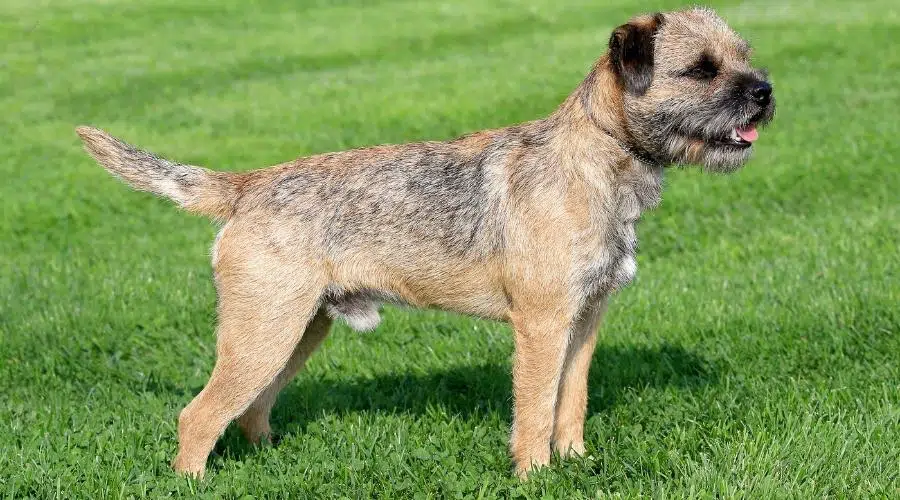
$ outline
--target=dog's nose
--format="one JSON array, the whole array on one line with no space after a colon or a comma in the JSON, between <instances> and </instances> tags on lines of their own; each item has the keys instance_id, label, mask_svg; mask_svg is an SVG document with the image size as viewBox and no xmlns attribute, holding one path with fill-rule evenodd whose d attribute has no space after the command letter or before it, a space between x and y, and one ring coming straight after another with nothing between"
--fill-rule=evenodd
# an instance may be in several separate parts
<instances>
[{"instance_id":1,"label":"dog's nose","mask_svg":"<svg viewBox=\"0 0 900 500\"><path fill-rule=\"evenodd\" d=\"M752 84L748 92L750 98L763 107L768 104L770 100L772 92L772 86L767 82L763 81L759 81L753 84Z\"/></svg>"}]
</instances>

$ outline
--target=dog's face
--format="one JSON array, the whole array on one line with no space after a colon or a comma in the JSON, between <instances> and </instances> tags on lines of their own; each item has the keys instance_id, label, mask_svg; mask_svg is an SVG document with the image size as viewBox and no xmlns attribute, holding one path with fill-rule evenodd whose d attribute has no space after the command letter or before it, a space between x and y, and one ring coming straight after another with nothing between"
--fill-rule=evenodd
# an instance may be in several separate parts
<instances>
[{"instance_id":1,"label":"dog's face","mask_svg":"<svg viewBox=\"0 0 900 500\"><path fill-rule=\"evenodd\" d=\"M703 8L636 18L615 30L610 40L609 60L622 89L625 120L635 142L654 157L668 164L699 164L712 171L729 172L741 167L750 156L754 142L758 137L757 127L767 124L774 117L775 101L766 71L751 67L749 45L712 11Z\"/></svg>"}]
</instances>

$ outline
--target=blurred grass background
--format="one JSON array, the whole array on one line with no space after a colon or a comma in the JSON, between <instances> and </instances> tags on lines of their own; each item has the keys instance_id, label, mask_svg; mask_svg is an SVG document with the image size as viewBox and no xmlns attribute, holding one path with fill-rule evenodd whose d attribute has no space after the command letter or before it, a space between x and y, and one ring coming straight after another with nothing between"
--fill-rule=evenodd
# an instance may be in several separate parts
<instances>
[{"instance_id":1,"label":"blurred grass background","mask_svg":"<svg viewBox=\"0 0 900 500\"><path fill-rule=\"evenodd\" d=\"M231 428L219 443L204 483L178 478L171 471L177 413L205 383L213 362L214 293L207 260L215 225L120 185L84 154L72 129L82 123L100 126L127 140L180 161L231 170L254 168L304 155L378 143L450 138L465 132L528 120L547 114L575 87L602 51L612 29L636 13L682 7L675 1L370 1L238 2L81 0L63 1L5 0L0 7L0 207L0 479L0 493L7 497L89 498L199 495L209 497L586 497L605 496L894 497L900 495L900 313L898 163L900 53L896 52L900 9L888 0L711 2L754 45L757 62L771 69L779 102L778 118L762 135L752 164L735 176L707 176L693 170L669 171L663 204L640 223L639 279L613 301L592 366L586 458L557 464L523 485L512 479L505 446L509 422L511 336L506 326L437 312L390 309L377 332L360 336L341 325L279 401L272 426L283 437L276 448L252 449Z\"/></svg>"}]
</instances>

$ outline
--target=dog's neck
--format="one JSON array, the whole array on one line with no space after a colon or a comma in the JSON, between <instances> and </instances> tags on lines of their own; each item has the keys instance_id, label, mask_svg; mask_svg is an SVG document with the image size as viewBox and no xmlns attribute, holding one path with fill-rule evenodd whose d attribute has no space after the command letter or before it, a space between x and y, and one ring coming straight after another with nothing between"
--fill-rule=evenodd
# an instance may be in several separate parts
<instances>
[{"instance_id":1,"label":"dog's neck","mask_svg":"<svg viewBox=\"0 0 900 500\"><path fill-rule=\"evenodd\" d=\"M619 147L631 157L635 161L646 167L662 169L666 164L655 158L652 154L645 150L634 146L628 143L621 141L611 134L610 134L616 141Z\"/></svg>"},{"instance_id":2,"label":"dog's neck","mask_svg":"<svg viewBox=\"0 0 900 500\"><path fill-rule=\"evenodd\" d=\"M606 58L602 58L581 84L547 120L558 138L559 149L581 157L584 161L573 161L573 167L582 171L579 176L586 179L597 179L598 185L605 184L611 180L635 195L642 211L657 206L661 197L663 170L666 165L644 149L636 146L636 141L626 128L621 93Z\"/></svg>"},{"instance_id":3,"label":"dog's neck","mask_svg":"<svg viewBox=\"0 0 900 500\"><path fill-rule=\"evenodd\" d=\"M624 156L620 161L628 163L632 161L649 168L664 168L667 163L641 146L639 142L627 128L620 86L609 64L608 57L604 56L594 66L589 74L553 115L563 115L580 118L587 125L580 131L598 137L601 141L605 140L616 146Z\"/></svg>"}]
</instances>

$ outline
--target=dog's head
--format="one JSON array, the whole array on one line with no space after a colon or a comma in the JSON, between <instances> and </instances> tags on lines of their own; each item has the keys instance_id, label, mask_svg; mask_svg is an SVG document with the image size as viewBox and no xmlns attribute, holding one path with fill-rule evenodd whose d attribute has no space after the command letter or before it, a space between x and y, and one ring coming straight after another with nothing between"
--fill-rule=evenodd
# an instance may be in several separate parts
<instances>
[{"instance_id":1,"label":"dog's head","mask_svg":"<svg viewBox=\"0 0 900 500\"><path fill-rule=\"evenodd\" d=\"M638 17L616 29L610 38L608 60L621 92L625 124L634 144L665 164L700 164L713 171L729 172L741 167L750 156L760 126L767 124L774 117L775 101L766 70L751 67L749 45L710 9L695 9Z\"/></svg>"}]
</instances>

